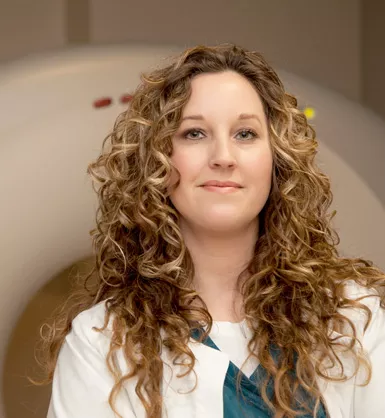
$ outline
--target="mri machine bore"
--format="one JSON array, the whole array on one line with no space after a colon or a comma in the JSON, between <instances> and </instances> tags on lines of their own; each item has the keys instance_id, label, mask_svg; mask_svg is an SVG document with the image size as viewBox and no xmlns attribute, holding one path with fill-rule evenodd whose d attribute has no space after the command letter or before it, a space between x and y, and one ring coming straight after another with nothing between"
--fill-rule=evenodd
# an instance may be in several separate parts
<instances>
[{"instance_id":1,"label":"mri machine bore","mask_svg":"<svg viewBox=\"0 0 385 418\"><path fill-rule=\"evenodd\" d=\"M69 273L74 270L84 271L84 260L92 261L90 231L94 225L96 199L86 172L87 164L98 155L103 139L110 130L115 118L128 105L121 103L120 98L134 89L139 81L139 75L181 49L173 47L122 45L118 46L85 47L32 57L0 67L0 190L1 194L0 217L0 324L1 330L0 351L1 385L0 417L45 417L49 391L31 386L24 377L33 368L33 349L41 321L49 315L56 304L66 296ZM340 250L343 255L366 257L385 270L385 166L385 123L369 110L335 93L278 69L288 91L298 97L300 106L314 109L311 122L315 127L320 142L318 163L331 178L334 201L332 208L338 210L333 224L341 237ZM109 97L112 104L96 108L93 101Z\"/></svg>"}]
</instances>

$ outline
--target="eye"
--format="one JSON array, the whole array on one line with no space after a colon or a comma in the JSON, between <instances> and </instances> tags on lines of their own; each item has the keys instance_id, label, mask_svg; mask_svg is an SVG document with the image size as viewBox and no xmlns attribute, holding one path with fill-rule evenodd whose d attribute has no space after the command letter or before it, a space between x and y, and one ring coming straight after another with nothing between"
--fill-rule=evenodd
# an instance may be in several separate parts
<instances>
[{"instance_id":1,"label":"eye","mask_svg":"<svg viewBox=\"0 0 385 418\"><path fill-rule=\"evenodd\" d=\"M244 129L244 130L239 131L237 135L238 139L245 140L250 140L255 139L258 135L252 130L248 129Z\"/></svg>"},{"instance_id":2,"label":"eye","mask_svg":"<svg viewBox=\"0 0 385 418\"><path fill-rule=\"evenodd\" d=\"M192 140L197 140L202 138L203 136L203 132L201 130L197 129L189 129L183 133L183 138L189 139ZM201 134L202 136L200 136Z\"/></svg>"}]
</instances>

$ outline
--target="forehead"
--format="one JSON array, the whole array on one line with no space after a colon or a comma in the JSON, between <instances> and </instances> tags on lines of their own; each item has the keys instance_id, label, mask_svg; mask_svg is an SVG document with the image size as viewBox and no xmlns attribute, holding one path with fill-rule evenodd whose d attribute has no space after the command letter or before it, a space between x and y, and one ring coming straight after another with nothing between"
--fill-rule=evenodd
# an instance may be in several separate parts
<instances>
[{"instance_id":1,"label":"forehead","mask_svg":"<svg viewBox=\"0 0 385 418\"><path fill-rule=\"evenodd\" d=\"M233 110L242 113L264 113L262 101L254 86L243 76L233 71L227 71L219 73L205 73L194 77L191 83L191 96L184 109L184 114L191 112L200 112L218 110L218 111Z\"/></svg>"}]
</instances>

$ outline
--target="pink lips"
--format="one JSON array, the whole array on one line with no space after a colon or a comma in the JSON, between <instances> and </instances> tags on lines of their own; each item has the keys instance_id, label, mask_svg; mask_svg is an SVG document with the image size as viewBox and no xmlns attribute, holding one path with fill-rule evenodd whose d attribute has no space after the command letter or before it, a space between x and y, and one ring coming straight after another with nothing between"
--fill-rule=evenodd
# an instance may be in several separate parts
<instances>
[{"instance_id":1,"label":"pink lips","mask_svg":"<svg viewBox=\"0 0 385 418\"><path fill-rule=\"evenodd\" d=\"M210 192L214 192L222 194L226 194L233 193L238 191L243 188L238 183L229 181L222 182L220 181L212 180L204 183L203 183L201 187L205 190Z\"/></svg>"},{"instance_id":2,"label":"pink lips","mask_svg":"<svg viewBox=\"0 0 385 418\"><path fill-rule=\"evenodd\" d=\"M202 184L203 187L226 187L241 188L241 185L235 182L229 181L227 181L223 182L214 180L210 180Z\"/></svg>"}]
</instances>

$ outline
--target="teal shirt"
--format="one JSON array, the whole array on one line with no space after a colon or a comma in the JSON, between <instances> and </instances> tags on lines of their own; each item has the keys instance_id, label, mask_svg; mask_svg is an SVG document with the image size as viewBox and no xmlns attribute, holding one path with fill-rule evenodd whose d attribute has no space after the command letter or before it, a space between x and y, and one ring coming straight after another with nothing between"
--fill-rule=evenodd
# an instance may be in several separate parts
<instances>
[{"instance_id":1,"label":"teal shirt","mask_svg":"<svg viewBox=\"0 0 385 418\"><path fill-rule=\"evenodd\" d=\"M269 418L273 417L273 413L263 399L258 387L258 382L262 382L266 375L266 371L260 364L249 378L239 370L239 368L230 360L228 369L225 378L223 389L223 398L224 418ZM202 343L213 349L220 350L209 336ZM317 414L317 418L327 418L327 414L322 403ZM273 395L273 381L271 380L267 386L267 394L270 399ZM195 329L192 333L192 338L198 340L203 330L199 329ZM239 373L241 377L240 382L240 390L237 391L237 377ZM312 414L307 413L299 416L303 418L313 418ZM309 396L303 391L304 399ZM300 412L298 404L294 408ZM309 398L310 407L314 405ZM274 357L273 349L272 353Z\"/></svg>"}]
</instances>

